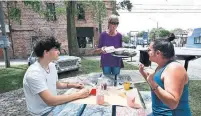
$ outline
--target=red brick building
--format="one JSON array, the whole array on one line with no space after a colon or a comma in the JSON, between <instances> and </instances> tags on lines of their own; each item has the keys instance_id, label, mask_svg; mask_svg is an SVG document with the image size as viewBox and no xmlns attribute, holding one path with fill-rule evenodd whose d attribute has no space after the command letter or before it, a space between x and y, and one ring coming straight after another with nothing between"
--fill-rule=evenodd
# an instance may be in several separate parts
<instances>
[{"instance_id":1,"label":"red brick building","mask_svg":"<svg viewBox=\"0 0 201 116\"><path fill-rule=\"evenodd\" d=\"M11 21L11 30L9 34L8 33L9 38L12 43L12 45L9 49L9 54L10 58L27 58L32 50L33 44L35 40L40 37L48 36L52 36L57 37L58 41L62 43L61 47L66 50L68 50L67 33L67 24L66 15L56 15L55 20L53 20L47 21L47 19L35 12L29 7L25 5L22 1L18 1L20 2L16 2L16 6L21 9L21 13L20 24L16 23L16 21ZM83 34L82 30L88 30L88 35L91 37L84 38L87 43L87 44L83 46L81 45L82 48L80 50L82 54L87 55L88 55L87 51L89 50L87 49L94 49L94 48L97 44L98 39L99 35L98 22L95 21L92 14L93 10L86 10L88 11L83 11L84 15L84 17L78 15L75 19L78 35L78 36ZM107 10L107 16L104 20L104 21L102 25L102 30L106 30L107 28L107 20L108 16L112 14L112 3L109 1L105 1L106 6ZM5 13L5 24L8 24L8 20L6 15L7 13L6 3L4 3L3 6ZM52 3L52 2L48 4L56 7L59 5L63 4L63 2L56 2ZM0 48L0 58L3 58L2 50ZM43 1L43 6L47 8L47 3ZM12 42L11 40L12 37ZM81 40L83 39L82 37ZM12 48L13 45L13 50Z\"/></svg>"}]
</instances>

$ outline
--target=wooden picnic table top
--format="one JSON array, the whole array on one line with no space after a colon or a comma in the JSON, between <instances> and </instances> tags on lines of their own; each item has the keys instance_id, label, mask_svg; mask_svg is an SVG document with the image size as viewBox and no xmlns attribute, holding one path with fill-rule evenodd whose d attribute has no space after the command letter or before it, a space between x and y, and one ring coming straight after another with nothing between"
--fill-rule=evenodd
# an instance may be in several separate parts
<instances>
[{"instance_id":1,"label":"wooden picnic table top","mask_svg":"<svg viewBox=\"0 0 201 116\"><path fill-rule=\"evenodd\" d=\"M137 108L132 108L128 106L127 107L127 103L126 98L124 98L118 95L120 91L121 92L122 92L122 88L121 90L118 89L122 87L118 87L121 86L119 85L116 87L109 87L107 94L109 93L113 93L114 94L105 95L105 100L107 104L101 105L97 105L96 102L96 96L90 96L87 98L76 100L71 102L71 103L80 104L87 104L82 114L82 116L96 115L97 116L111 116L112 114L112 107L113 105L117 105L116 108L116 116L120 116L124 115L125 116L129 116L138 115L139 113L142 115L144 114L145 116L145 111L144 106L141 100L139 93L136 88L133 89L135 92L137 96L136 98L137 98L136 100L140 107L141 108L135 109ZM75 89L70 89L64 94L69 94L74 92L77 90ZM89 88L91 87L87 86L85 87L89 87ZM90 80L92 79L88 79ZM87 81L89 82L91 81Z\"/></svg>"}]
</instances>

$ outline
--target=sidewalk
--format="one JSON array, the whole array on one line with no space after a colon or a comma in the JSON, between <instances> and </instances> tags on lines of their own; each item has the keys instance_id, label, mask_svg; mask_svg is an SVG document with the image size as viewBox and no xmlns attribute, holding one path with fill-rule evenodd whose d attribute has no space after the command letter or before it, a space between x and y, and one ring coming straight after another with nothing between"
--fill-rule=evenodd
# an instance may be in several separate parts
<instances>
[{"instance_id":1,"label":"sidewalk","mask_svg":"<svg viewBox=\"0 0 201 116\"><path fill-rule=\"evenodd\" d=\"M19 65L28 64L27 61L28 60L22 59L11 59L10 61L10 65ZM5 66L5 61L2 59L0 59L0 67L3 66Z\"/></svg>"}]
</instances>

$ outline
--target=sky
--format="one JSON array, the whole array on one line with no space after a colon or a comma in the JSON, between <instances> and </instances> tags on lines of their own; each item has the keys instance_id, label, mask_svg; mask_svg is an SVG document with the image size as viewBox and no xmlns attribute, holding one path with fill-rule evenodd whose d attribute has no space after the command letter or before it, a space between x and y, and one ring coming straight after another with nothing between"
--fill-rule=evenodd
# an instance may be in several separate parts
<instances>
[{"instance_id":1,"label":"sky","mask_svg":"<svg viewBox=\"0 0 201 116\"><path fill-rule=\"evenodd\" d=\"M189 28L197 28L201 27L201 0L129 0L133 3L134 7L133 7L131 12L125 11L118 11L120 15L119 17L120 23L118 27L118 31L125 34L131 31L149 31L153 28L157 28L157 21L159 27L162 27L168 30L172 30L176 28L188 29ZM192 13L171 13L173 12L194 12ZM172 12L170 13L156 13L158 12ZM155 12L153 13L146 13L148 12ZM119 1L123 1L121 0L117 0L117 2ZM157 9L155 10L149 10L151 9ZM158 9L164 9L162 10L156 10ZM146 12L144 13L138 13L140 12ZM195 12L200 12L198 13L193 13ZM165 9L169 9L170 10L165 10ZM178 9L180 10L175 10Z\"/></svg>"}]
</instances>

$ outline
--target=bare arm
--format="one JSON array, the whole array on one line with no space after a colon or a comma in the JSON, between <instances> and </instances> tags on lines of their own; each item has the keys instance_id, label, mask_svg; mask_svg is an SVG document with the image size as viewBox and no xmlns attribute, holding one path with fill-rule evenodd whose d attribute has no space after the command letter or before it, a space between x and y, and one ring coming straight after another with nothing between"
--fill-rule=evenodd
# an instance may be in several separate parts
<instances>
[{"instance_id":1,"label":"bare arm","mask_svg":"<svg viewBox=\"0 0 201 116\"><path fill-rule=\"evenodd\" d=\"M164 85L165 91L163 88L159 87L154 91L157 96L163 103L167 105L172 109L173 109L177 108L179 101L183 91L184 86L186 82L185 83L186 72L183 66L177 63L171 63L164 72ZM151 82L149 79L149 84L151 85L152 89L156 87L157 85L157 83L152 80Z\"/></svg>"},{"instance_id":2,"label":"bare arm","mask_svg":"<svg viewBox=\"0 0 201 116\"><path fill-rule=\"evenodd\" d=\"M102 53L102 49L100 48L98 48L94 50L94 54L95 53L99 54Z\"/></svg>"},{"instance_id":3,"label":"bare arm","mask_svg":"<svg viewBox=\"0 0 201 116\"><path fill-rule=\"evenodd\" d=\"M61 89L72 88L81 88L79 89L84 88L84 85L80 83L75 83L61 82L57 82L56 85L57 89Z\"/></svg>"},{"instance_id":4,"label":"bare arm","mask_svg":"<svg viewBox=\"0 0 201 116\"><path fill-rule=\"evenodd\" d=\"M68 102L81 98L84 98L88 96L89 94L89 90L85 89L83 89L78 92L68 95L59 95L53 96L50 92L49 90L45 90L39 93L40 96L43 100L48 106L54 106Z\"/></svg>"}]
</instances>

